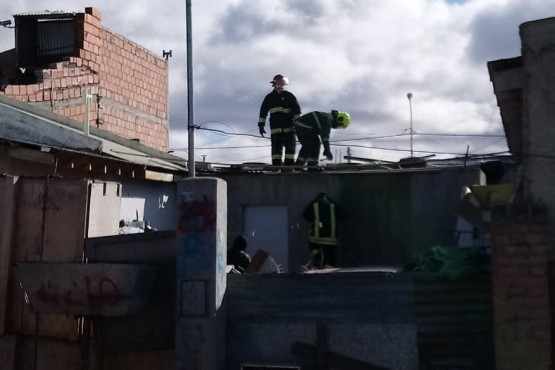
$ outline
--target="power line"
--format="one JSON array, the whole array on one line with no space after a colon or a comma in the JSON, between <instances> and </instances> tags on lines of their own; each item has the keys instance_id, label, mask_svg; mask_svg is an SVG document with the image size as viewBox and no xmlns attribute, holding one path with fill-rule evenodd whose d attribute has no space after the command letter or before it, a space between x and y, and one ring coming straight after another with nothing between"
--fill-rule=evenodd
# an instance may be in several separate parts
<instances>
[{"instance_id":1,"label":"power line","mask_svg":"<svg viewBox=\"0 0 555 370\"><path fill-rule=\"evenodd\" d=\"M431 133L415 133L415 135L424 136L435 136L456 137L474 137L495 138L505 138L505 135L487 134L447 134L439 133L435 134Z\"/></svg>"},{"instance_id":2,"label":"power line","mask_svg":"<svg viewBox=\"0 0 555 370\"><path fill-rule=\"evenodd\" d=\"M349 147L366 149L390 151L401 152L408 152L411 150L386 147L381 147L353 144L340 144L346 142L366 140L372 140L407 136L410 134L404 133L396 134L376 136L362 137L348 139L330 140L330 144L342 147ZM505 135L483 134L469 134L417 133L413 135L427 136L450 137L470 137L493 138L505 138ZM223 130L201 127L202 124L193 126L198 130L203 130L217 133L229 136L240 136L253 137L259 139L269 140L271 138L261 136L256 134L243 133L227 132ZM198 150L216 150L239 149L258 148L267 147L267 145L243 145L241 146L200 147L197 147ZM467 153L417 150L413 150L413 152L422 153L450 155L465 155ZM187 151L189 148L172 148L173 151ZM222 122L216 121L207 121L203 123L215 122L223 124L231 128L230 126Z\"/></svg>"},{"instance_id":3,"label":"power line","mask_svg":"<svg viewBox=\"0 0 555 370\"><path fill-rule=\"evenodd\" d=\"M259 148L263 147L265 148L269 146L265 145L246 145L244 146L235 146L215 147L196 147L196 149L207 150L230 149L242 149L255 148ZM187 148L176 148L171 150L178 151L187 151Z\"/></svg>"},{"instance_id":4,"label":"power line","mask_svg":"<svg viewBox=\"0 0 555 370\"><path fill-rule=\"evenodd\" d=\"M214 129L207 128L199 126L195 126L196 129L199 130L204 130L219 133L226 135L233 136L245 136L259 138L263 138L259 135L244 133L230 133L222 130ZM265 137L262 139L270 139Z\"/></svg>"},{"instance_id":5,"label":"power line","mask_svg":"<svg viewBox=\"0 0 555 370\"><path fill-rule=\"evenodd\" d=\"M430 136L453 137L473 137L496 138L504 138L506 135L490 134L460 134L438 133L421 133L415 132L414 135L421 136ZM225 135L234 136L247 136L259 138L263 138L260 135L244 133L232 133L221 130L216 129L212 129L196 125L195 128L199 130L203 130L220 133ZM403 133L399 134L395 134L376 136L370 136L360 137L348 139L343 139L340 141L354 141L374 139L388 138L404 136L409 136L411 133ZM218 121L206 121L211 122L223 123Z\"/></svg>"}]
</instances>

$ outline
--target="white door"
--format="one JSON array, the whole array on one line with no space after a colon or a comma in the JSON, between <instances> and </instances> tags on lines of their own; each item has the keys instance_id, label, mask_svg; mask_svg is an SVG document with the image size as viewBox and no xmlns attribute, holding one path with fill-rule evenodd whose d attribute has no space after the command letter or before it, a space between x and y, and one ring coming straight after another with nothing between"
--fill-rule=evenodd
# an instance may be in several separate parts
<instances>
[{"instance_id":1,"label":"white door","mask_svg":"<svg viewBox=\"0 0 555 370\"><path fill-rule=\"evenodd\" d=\"M261 249L269 253L275 261L280 267L280 271L285 272L288 270L288 239L287 216L287 208L284 206L246 206L244 209L244 224L243 233L247 240L247 251L252 257L257 249Z\"/></svg>"}]
</instances>

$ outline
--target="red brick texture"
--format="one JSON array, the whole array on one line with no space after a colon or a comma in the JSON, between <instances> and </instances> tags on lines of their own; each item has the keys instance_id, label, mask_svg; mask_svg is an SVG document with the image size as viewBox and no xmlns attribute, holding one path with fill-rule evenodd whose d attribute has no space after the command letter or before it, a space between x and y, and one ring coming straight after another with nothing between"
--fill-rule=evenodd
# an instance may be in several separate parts
<instances>
[{"instance_id":1,"label":"red brick texture","mask_svg":"<svg viewBox=\"0 0 555 370\"><path fill-rule=\"evenodd\" d=\"M89 124L130 139L137 139L144 145L163 151L167 151L169 129L167 108L168 96L168 64L164 59L123 37L103 27L101 23L101 13L93 8L86 8L85 13L76 13L77 33L77 52L75 56L51 65L46 69L35 71L38 83L30 85L7 85L1 94L12 97L18 100L41 106L54 112L79 121L84 120L84 98L87 90L93 95L89 111Z\"/></svg>"},{"instance_id":2,"label":"red brick texture","mask_svg":"<svg viewBox=\"0 0 555 370\"><path fill-rule=\"evenodd\" d=\"M552 369L551 308L549 278L550 247L551 243L548 225L532 212L529 206L511 206L496 210L491 230L492 244L492 266L496 368L505 370L538 369Z\"/></svg>"}]
</instances>

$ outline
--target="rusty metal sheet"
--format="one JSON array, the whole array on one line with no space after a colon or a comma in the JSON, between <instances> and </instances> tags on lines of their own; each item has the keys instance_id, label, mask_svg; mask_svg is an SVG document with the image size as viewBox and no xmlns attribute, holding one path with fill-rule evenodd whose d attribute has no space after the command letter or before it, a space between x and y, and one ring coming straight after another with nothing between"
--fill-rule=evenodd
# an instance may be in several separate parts
<instances>
[{"instance_id":1,"label":"rusty metal sheet","mask_svg":"<svg viewBox=\"0 0 555 370\"><path fill-rule=\"evenodd\" d=\"M65 263L21 263L14 266L14 272L24 291L26 299L33 312L41 313L64 314L86 316L124 316L140 310L150 295L158 270L157 266L138 264L87 264Z\"/></svg>"}]
</instances>

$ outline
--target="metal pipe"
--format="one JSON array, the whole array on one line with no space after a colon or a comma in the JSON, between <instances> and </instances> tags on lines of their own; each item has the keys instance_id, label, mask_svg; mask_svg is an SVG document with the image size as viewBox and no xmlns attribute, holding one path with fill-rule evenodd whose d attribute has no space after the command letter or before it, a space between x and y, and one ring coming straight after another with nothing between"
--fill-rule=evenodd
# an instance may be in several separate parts
<instances>
[{"instance_id":1,"label":"metal pipe","mask_svg":"<svg viewBox=\"0 0 555 370\"><path fill-rule=\"evenodd\" d=\"M195 177L194 141L194 132L193 109L193 84L192 61L192 42L191 7L191 0L186 0L186 24L187 58L187 84L188 106L188 165L189 177Z\"/></svg>"},{"instance_id":2,"label":"metal pipe","mask_svg":"<svg viewBox=\"0 0 555 370\"><path fill-rule=\"evenodd\" d=\"M90 88L87 87L85 90L84 109L83 131L86 136L89 136L90 130L90 104L92 100L92 96Z\"/></svg>"},{"instance_id":3,"label":"metal pipe","mask_svg":"<svg viewBox=\"0 0 555 370\"><path fill-rule=\"evenodd\" d=\"M407 95L409 101L410 117L410 156L413 157L413 127L412 108L411 100L412 98L412 93L409 92Z\"/></svg>"}]
</instances>

